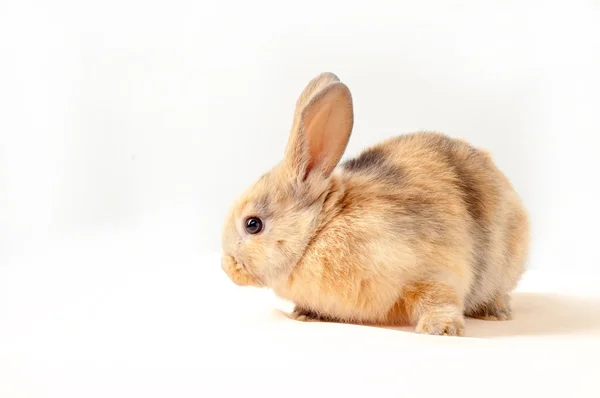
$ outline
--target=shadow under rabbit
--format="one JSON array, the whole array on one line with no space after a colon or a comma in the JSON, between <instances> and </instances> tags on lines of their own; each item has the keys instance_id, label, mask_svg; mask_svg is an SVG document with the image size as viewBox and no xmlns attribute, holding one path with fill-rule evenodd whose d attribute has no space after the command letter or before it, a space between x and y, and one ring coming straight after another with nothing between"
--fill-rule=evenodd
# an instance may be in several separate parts
<instances>
[{"instance_id":1,"label":"shadow under rabbit","mask_svg":"<svg viewBox=\"0 0 600 398\"><path fill-rule=\"evenodd\" d=\"M514 292L512 296L512 309L513 319L508 321L490 321L474 319L467 319L467 335L474 337L493 337L559 335L600 335L600 298L594 297L582 297L545 293L536 293Z\"/></svg>"},{"instance_id":2,"label":"shadow under rabbit","mask_svg":"<svg viewBox=\"0 0 600 398\"><path fill-rule=\"evenodd\" d=\"M466 319L465 337L484 338L528 336L575 335L579 336L592 335L600 336L600 298L571 296L548 293L531 293L515 292L512 296L512 309L513 319L506 321L483 320L470 318ZM394 327L390 326L369 326L408 332L414 332L414 328L409 326ZM280 319L286 318L291 320L288 312L278 309L273 314Z\"/></svg>"}]
</instances>

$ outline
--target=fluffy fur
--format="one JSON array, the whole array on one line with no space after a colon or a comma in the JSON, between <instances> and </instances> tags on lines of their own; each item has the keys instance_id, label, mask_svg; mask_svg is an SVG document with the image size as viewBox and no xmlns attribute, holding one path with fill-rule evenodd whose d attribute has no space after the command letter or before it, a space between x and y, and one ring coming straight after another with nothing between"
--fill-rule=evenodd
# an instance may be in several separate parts
<instances>
[{"instance_id":1,"label":"fluffy fur","mask_svg":"<svg viewBox=\"0 0 600 398\"><path fill-rule=\"evenodd\" d=\"M357 157L338 165L347 145L353 126L352 97L347 87L332 73L324 73L312 79L298 100L284 160L256 182L231 206L223 231L223 269L236 284L271 288L276 294L295 303L293 317L299 320L323 320L364 324L415 325L418 333L462 335L464 331L464 316L503 320L511 317L509 294L523 273L528 247L528 218L519 198L508 180L494 164L488 153L465 142L439 133L421 132L391 138L365 150ZM261 217L265 227L260 234L252 235L245 232L244 223L248 216Z\"/></svg>"}]
</instances>

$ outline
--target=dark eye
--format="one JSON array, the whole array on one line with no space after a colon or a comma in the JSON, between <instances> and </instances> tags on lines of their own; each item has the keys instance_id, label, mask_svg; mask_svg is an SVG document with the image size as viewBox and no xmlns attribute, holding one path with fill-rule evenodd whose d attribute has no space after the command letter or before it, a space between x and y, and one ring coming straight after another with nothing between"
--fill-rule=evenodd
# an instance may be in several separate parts
<instances>
[{"instance_id":1,"label":"dark eye","mask_svg":"<svg viewBox=\"0 0 600 398\"><path fill-rule=\"evenodd\" d=\"M263 223L260 218L254 217L250 217L246 220L245 225L245 227L246 231L250 234L257 234L261 232L263 228Z\"/></svg>"}]
</instances>

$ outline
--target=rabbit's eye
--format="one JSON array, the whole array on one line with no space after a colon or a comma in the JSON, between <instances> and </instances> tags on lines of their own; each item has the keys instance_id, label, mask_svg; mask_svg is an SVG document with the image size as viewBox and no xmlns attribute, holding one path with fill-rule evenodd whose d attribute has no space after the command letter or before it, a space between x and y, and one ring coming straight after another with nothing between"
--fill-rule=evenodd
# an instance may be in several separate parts
<instances>
[{"instance_id":1,"label":"rabbit's eye","mask_svg":"<svg viewBox=\"0 0 600 398\"><path fill-rule=\"evenodd\" d=\"M260 218L254 217L250 217L246 220L245 225L245 227L246 231L250 234L257 234L261 232L263 228L263 223Z\"/></svg>"}]
</instances>

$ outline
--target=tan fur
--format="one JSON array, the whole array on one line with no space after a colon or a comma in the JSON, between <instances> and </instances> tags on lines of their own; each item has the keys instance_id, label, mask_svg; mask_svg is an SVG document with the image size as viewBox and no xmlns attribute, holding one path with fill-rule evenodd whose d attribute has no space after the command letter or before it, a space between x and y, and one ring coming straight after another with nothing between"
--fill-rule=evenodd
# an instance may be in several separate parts
<instances>
[{"instance_id":1,"label":"tan fur","mask_svg":"<svg viewBox=\"0 0 600 398\"><path fill-rule=\"evenodd\" d=\"M341 158L351 133L353 116L350 92L334 74L319 75L310 82L299 99L284 161L262 177L232 206L223 231L224 269L235 283L269 287L278 295L295 303L294 319L303 320L320 319L367 324L414 324L419 333L461 335L464 328L464 315L488 319L510 319L510 308L508 294L516 285L523 271L528 249L528 219L519 198L506 177L497 169L488 153L439 133L421 132L391 138L362 152L358 157L332 168ZM250 235L244 231L244 219L255 215L264 220L265 228L260 234Z\"/></svg>"}]
</instances>

